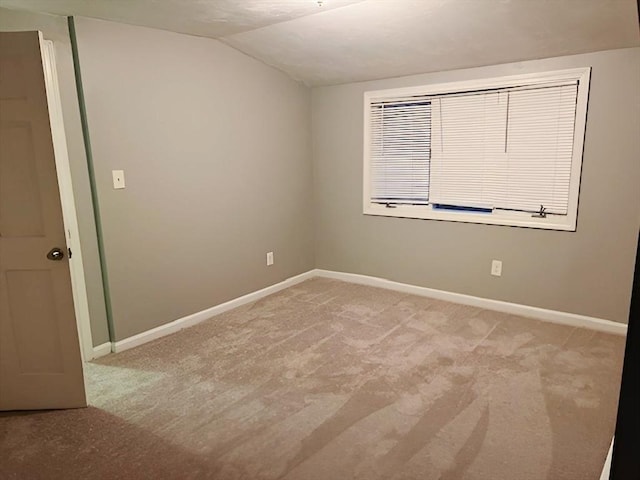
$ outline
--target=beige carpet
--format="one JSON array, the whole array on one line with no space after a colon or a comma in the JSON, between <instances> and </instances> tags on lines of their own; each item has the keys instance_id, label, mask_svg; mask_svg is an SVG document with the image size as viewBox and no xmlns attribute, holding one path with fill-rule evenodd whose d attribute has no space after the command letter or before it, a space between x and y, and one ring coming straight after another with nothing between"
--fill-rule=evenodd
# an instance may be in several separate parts
<instances>
[{"instance_id":1,"label":"beige carpet","mask_svg":"<svg viewBox=\"0 0 640 480\"><path fill-rule=\"evenodd\" d=\"M313 279L164 339L87 365L91 408L71 411L0 415L0 479L266 479L301 480L379 479L598 480L613 432L624 345L623 338L384 290L323 279Z\"/></svg>"}]
</instances>

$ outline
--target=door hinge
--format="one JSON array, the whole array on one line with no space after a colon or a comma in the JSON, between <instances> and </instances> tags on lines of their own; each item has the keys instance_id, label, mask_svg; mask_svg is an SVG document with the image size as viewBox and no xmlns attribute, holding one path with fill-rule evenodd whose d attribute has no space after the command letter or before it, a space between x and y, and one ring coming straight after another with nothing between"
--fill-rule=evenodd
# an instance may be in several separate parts
<instances>
[{"instance_id":1,"label":"door hinge","mask_svg":"<svg viewBox=\"0 0 640 480\"><path fill-rule=\"evenodd\" d=\"M72 257L72 252L71 248L68 248L68 258L71 259Z\"/></svg>"}]
</instances>

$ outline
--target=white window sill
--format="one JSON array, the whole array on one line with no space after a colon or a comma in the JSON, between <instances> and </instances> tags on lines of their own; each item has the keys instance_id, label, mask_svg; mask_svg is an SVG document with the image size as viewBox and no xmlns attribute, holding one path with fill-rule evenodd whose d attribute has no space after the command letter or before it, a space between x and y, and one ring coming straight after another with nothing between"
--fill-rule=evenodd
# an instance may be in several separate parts
<instances>
[{"instance_id":1,"label":"white window sill","mask_svg":"<svg viewBox=\"0 0 640 480\"><path fill-rule=\"evenodd\" d=\"M363 214L368 215L394 217L461 222L542 229L566 231L576 231L576 218L571 216L549 215L545 218L532 217L530 213L520 212L508 212L498 211L491 213L436 210L429 206L398 205L392 208L377 204L365 204Z\"/></svg>"}]
</instances>

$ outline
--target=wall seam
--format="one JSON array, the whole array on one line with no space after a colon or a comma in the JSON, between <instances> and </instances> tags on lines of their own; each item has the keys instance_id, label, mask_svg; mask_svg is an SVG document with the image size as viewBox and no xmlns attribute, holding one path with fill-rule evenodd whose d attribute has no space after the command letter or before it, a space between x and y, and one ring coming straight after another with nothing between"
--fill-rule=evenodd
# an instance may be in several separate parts
<instances>
[{"instance_id":1,"label":"wall seam","mask_svg":"<svg viewBox=\"0 0 640 480\"><path fill-rule=\"evenodd\" d=\"M83 138L85 148L92 203L95 220L99 258L101 269L101 273L109 339L113 343L116 339L113 319L111 297L109 285L108 275L101 218L93 158L91 146L86 107L81 74L77 39L76 34L74 16L68 16L67 20L72 53L75 79L80 115Z\"/></svg>"}]
</instances>

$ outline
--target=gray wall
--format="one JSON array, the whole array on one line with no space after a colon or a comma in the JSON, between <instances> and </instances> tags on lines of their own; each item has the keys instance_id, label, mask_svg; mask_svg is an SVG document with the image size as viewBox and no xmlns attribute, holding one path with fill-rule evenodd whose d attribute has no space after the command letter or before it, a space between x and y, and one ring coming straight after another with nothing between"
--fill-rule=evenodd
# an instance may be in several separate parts
<instances>
[{"instance_id":1,"label":"gray wall","mask_svg":"<svg viewBox=\"0 0 640 480\"><path fill-rule=\"evenodd\" d=\"M109 341L95 226L79 112L70 42L68 32L66 18L55 16L9 10L0 8L0 31L42 31L45 39L53 41L54 45L65 129L79 228L91 323L92 340L95 347Z\"/></svg>"},{"instance_id":2,"label":"gray wall","mask_svg":"<svg viewBox=\"0 0 640 480\"><path fill-rule=\"evenodd\" d=\"M310 90L277 71L214 40L96 20L76 18L80 60L103 227L116 339L120 340L309 270L314 267L312 203L312 171L310 135ZM123 190L112 190L111 169L124 169L127 187ZM266 267L265 253L273 250L276 265Z\"/></svg>"},{"instance_id":3,"label":"gray wall","mask_svg":"<svg viewBox=\"0 0 640 480\"><path fill-rule=\"evenodd\" d=\"M318 268L370 275L427 287L623 322L627 322L636 245L640 217L640 49L634 48L558 58L320 88L312 90L312 124L316 236L316 264ZM362 214L363 92L370 90L480 78L592 65L592 74L577 231L565 232L436 221L366 216ZM503 260L503 274L501 278L489 276L491 259Z\"/></svg>"}]
</instances>

